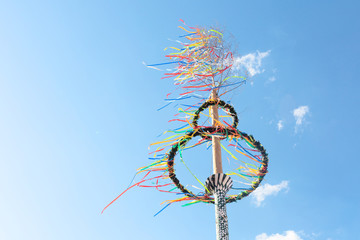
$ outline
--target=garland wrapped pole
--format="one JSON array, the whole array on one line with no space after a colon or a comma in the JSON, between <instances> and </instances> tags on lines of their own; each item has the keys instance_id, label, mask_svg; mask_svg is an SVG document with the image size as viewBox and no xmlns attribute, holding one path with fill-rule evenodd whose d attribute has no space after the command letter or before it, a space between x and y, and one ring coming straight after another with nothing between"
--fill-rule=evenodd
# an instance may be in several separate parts
<instances>
[{"instance_id":1,"label":"garland wrapped pole","mask_svg":"<svg viewBox=\"0 0 360 240\"><path fill-rule=\"evenodd\" d=\"M183 25L178 27L185 31L184 35L179 36L180 40L176 41L180 46L166 48L168 61L164 63L145 65L150 68L165 71L163 79L172 78L176 87L174 91L166 95L166 103L160 110L172 104L179 107L174 119L168 121L181 124L164 132L165 138L150 145L155 148L149 152L151 163L138 169L130 186L105 207L103 211L130 189L134 187L153 188L161 192L176 194L176 199L163 201L164 207L153 216L156 216L173 203L183 203L182 207L199 203L214 204L215 208L217 240L229 240L226 205L246 197L258 187L266 175L268 166L268 156L263 146L250 135L237 129L239 119L233 106L220 99L227 93L243 85L246 81L246 77L237 74L237 70L233 66L234 62L233 54L225 44L223 33L215 29L210 29L188 26L182 21ZM205 182L197 177L197 170L193 171L185 161L190 160L185 156L189 149L206 146L205 150L209 149L211 144L213 163L209 161L204 161L202 168L213 166L213 175L207 178ZM182 184L177 170L181 167L193 177L192 183ZM226 164L222 165L222 156L228 158ZM135 182L136 176L143 176ZM192 160L202 160L197 158ZM208 115L205 110L209 111Z\"/></svg>"}]
</instances>

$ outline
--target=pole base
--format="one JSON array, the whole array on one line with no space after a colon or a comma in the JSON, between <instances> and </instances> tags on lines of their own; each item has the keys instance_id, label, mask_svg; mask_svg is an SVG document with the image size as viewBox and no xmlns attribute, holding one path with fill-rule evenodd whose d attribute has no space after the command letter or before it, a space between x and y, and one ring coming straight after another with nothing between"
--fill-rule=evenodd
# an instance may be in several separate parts
<instances>
[{"instance_id":1,"label":"pole base","mask_svg":"<svg viewBox=\"0 0 360 240\"><path fill-rule=\"evenodd\" d=\"M226 194L230 189L232 187L233 183L232 179L228 176L222 173L217 173L209 177L206 181L206 187L210 194L214 194L215 204L216 230L216 240L229 240L228 227L228 221L226 209Z\"/></svg>"}]
</instances>

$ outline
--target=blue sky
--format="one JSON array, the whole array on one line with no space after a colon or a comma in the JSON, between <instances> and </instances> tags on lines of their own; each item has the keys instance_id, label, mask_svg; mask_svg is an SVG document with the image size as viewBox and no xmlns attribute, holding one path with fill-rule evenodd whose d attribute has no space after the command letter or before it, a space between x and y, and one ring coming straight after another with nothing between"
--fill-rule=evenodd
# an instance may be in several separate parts
<instances>
[{"instance_id":1,"label":"blue sky","mask_svg":"<svg viewBox=\"0 0 360 240\"><path fill-rule=\"evenodd\" d=\"M145 67L141 62L156 63L165 61L163 48L174 44L167 39L174 39L182 33L177 27L183 18L189 25L207 26L218 25L233 35L239 58L269 52L256 67L258 71L247 84L228 96L239 114L239 130L253 134L269 152L269 172L264 181L260 192L228 206L230 239L263 240L283 239L324 240L359 239L360 199L357 174L360 166L357 154L353 152L359 140L358 118L359 114L359 67L360 39L358 10L360 5L355 1L195 1L1 1L0 6L0 211L0 238L8 240L27 239L148 239L215 239L214 210L212 206L198 204L184 208L179 205L173 205L157 217L152 216L161 208L160 203L170 198L167 194L148 189L132 189L100 216L101 209L127 187L137 168L146 165L149 144L157 140L157 136L169 127L167 122L177 109L171 108L155 111L164 104L165 95L173 89L172 81L163 79L161 73Z\"/></svg>"}]
</instances>

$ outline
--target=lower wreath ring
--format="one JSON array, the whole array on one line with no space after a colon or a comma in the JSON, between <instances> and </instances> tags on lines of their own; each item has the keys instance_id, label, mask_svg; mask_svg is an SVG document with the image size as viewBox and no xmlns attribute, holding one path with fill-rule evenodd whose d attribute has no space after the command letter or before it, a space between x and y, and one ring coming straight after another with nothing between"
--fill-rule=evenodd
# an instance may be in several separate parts
<instances>
[{"instance_id":1,"label":"lower wreath ring","mask_svg":"<svg viewBox=\"0 0 360 240\"><path fill-rule=\"evenodd\" d=\"M267 172L268 164L268 156L264 147L250 135L235 129L224 128L220 129L213 127L205 127L203 128L198 128L194 130L187 132L171 149L168 153L168 159L167 164L170 178L179 190L187 196L203 202L210 203L214 204L215 201L209 196L212 195L205 190L205 194L202 196L197 195L192 192L184 187L180 182L175 173L174 164L174 160L179 148L181 147L185 147L186 145L193 137L200 136L202 137L207 136L211 133L216 132L216 135L221 135L225 137L230 136L249 141L262 155L261 167L259 169L259 178L249 189L241 191L238 195L226 197L226 203L234 202L243 198L247 196L257 188L262 181Z\"/></svg>"}]
</instances>

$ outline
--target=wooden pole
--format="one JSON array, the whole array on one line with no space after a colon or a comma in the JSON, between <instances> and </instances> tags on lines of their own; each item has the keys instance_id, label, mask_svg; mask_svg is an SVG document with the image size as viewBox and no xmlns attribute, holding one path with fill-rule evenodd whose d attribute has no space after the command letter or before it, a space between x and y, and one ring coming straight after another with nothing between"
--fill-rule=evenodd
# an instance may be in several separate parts
<instances>
[{"instance_id":1,"label":"wooden pole","mask_svg":"<svg viewBox=\"0 0 360 240\"><path fill-rule=\"evenodd\" d=\"M217 136L212 136L212 145L213 165L213 173L215 174L219 173L223 173L222 166L221 149L220 140ZM220 121L219 120L218 107L217 103L216 105L211 106L211 110L212 124L213 127L216 127L216 122ZM219 100L217 93L215 89L213 89L211 94L211 98L215 100Z\"/></svg>"}]
</instances>

